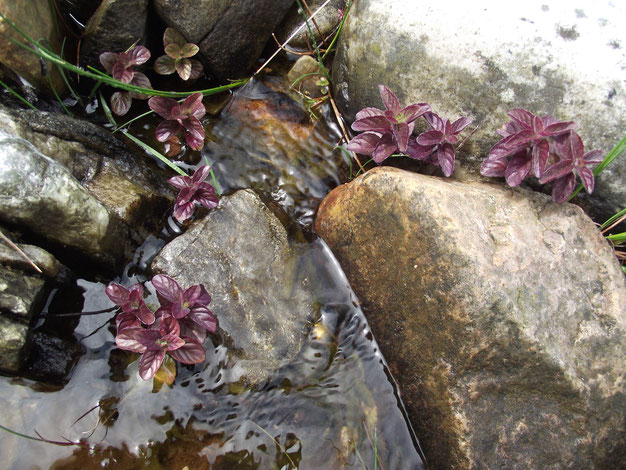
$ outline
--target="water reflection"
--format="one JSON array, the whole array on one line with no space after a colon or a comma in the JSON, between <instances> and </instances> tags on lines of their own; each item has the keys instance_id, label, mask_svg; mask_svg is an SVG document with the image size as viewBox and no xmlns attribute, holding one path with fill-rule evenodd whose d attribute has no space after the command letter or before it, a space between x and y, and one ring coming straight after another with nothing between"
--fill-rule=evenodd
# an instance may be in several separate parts
<instances>
[{"instance_id":1,"label":"water reflection","mask_svg":"<svg viewBox=\"0 0 626 470\"><path fill-rule=\"evenodd\" d=\"M223 338L214 334L206 341L207 361L195 366L179 366L175 383L154 392L152 383L139 380L134 355L114 349L113 333L109 326L92 333L108 321L107 315L83 316L75 332L85 350L69 382L63 390L49 393L37 391L27 382L0 381L0 404L3 410L3 425L32 436L35 430L48 439L86 440L91 446L78 448L58 447L3 434L0 445L3 457L10 469L39 468L70 469L113 468L214 469L221 468L290 469L325 469L374 468L374 449L385 469L421 469L421 463L377 346L346 279L325 244L321 240L298 246L298 265L302 275L314 280L311 286L319 311L319 319L310 330L305 344L295 359L274 372L268 380L251 389L240 382L236 358L231 356ZM84 310L94 310L108 306L103 284L80 281L84 290Z\"/></svg>"}]
</instances>

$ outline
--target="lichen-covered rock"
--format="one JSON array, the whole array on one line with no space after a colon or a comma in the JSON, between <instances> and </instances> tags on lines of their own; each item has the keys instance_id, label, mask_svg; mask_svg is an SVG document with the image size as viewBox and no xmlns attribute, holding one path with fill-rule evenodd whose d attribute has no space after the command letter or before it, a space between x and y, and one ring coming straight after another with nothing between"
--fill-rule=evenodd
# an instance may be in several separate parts
<instances>
[{"instance_id":1,"label":"lichen-covered rock","mask_svg":"<svg viewBox=\"0 0 626 470\"><path fill-rule=\"evenodd\" d=\"M261 54L272 33L295 0L237 0L233 1L217 0L155 0L155 9L168 26L175 28L189 41L199 46L202 57L206 62L211 73L221 80L245 77L251 72L254 64Z\"/></svg>"},{"instance_id":2,"label":"lichen-covered rock","mask_svg":"<svg viewBox=\"0 0 626 470\"><path fill-rule=\"evenodd\" d=\"M129 238L126 227L115 215L111 213L74 178L66 168L41 153L31 144L25 140L8 136L2 132L0 136L0 192L3 196L0 200L0 218L5 222L17 225L46 240L84 254L90 258L111 265L118 263L122 260L128 246Z\"/></svg>"},{"instance_id":3,"label":"lichen-covered rock","mask_svg":"<svg viewBox=\"0 0 626 470\"><path fill-rule=\"evenodd\" d=\"M0 316L0 369L5 372L12 373L18 372L23 362L26 353L24 349L27 344L28 326L1 315Z\"/></svg>"},{"instance_id":4,"label":"lichen-covered rock","mask_svg":"<svg viewBox=\"0 0 626 470\"><path fill-rule=\"evenodd\" d=\"M11 313L15 317L20 319L27 325L36 309L42 305L40 305L42 298L45 280L37 276L30 276L22 271L3 266L0 269L0 310Z\"/></svg>"},{"instance_id":5,"label":"lichen-covered rock","mask_svg":"<svg viewBox=\"0 0 626 470\"><path fill-rule=\"evenodd\" d=\"M149 234L158 229L157 221L174 201L173 187L164 183L164 178L150 168L142 158L131 151L127 145L100 126L63 115L33 110L17 110L0 107L0 129L13 136L22 138L33 144L40 152L65 166L76 179L106 207L130 227L132 236L139 243Z\"/></svg>"},{"instance_id":6,"label":"lichen-covered rock","mask_svg":"<svg viewBox=\"0 0 626 470\"><path fill-rule=\"evenodd\" d=\"M104 52L120 53L126 50L136 42L143 44L145 40L147 24L149 0L103 0L90 19L86 26L81 46L81 65L90 65L102 70L102 66L99 61L99 55Z\"/></svg>"},{"instance_id":7,"label":"lichen-covered rock","mask_svg":"<svg viewBox=\"0 0 626 470\"><path fill-rule=\"evenodd\" d=\"M62 93L65 86L61 76L56 67L47 61L44 69L38 56L14 43L11 38L26 44L26 39L21 36L4 21L0 21L0 62L23 77L38 89L51 93L49 76L57 92ZM26 2L11 0L0 0L0 12L15 24L34 41L39 41L43 40L45 45L59 52L60 41L55 29L54 19L54 13L51 9L51 3L47 0L30 0Z\"/></svg>"},{"instance_id":8,"label":"lichen-covered rock","mask_svg":"<svg viewBox=\"0 0 626 470\"><path fill-rule=\"evenodd\" d=\"M247 380L252 383L262 382L270 372L293 359L300 350L307 334L306 327L315 317L310 293L302 283L297 283L295 260L291 252L286 230L255 193L249 190L241 190L220 200L220 205L165 247L152 264L153 271L173 277L185 288L202 282L212 297L211 309L217 316L220 326L232 339L234 347L242 352L244 360L240 362Z\"/></svg>"},{"instance_id":9,"label":"lichen-covered rock","mask_svg":"<svg viewBox=\"0 0 626 470\"><path fill-rule=\"evenodd\" d=\"M587 150L596 149L607 152L623 137L626 126L626 89L624 79L626 32L619 18L626 17L626 8L619 2L596 4L591 8L583 2L547 2L536 0L511 4L504 2L467 2L463 4L428 0L409 5L401 0L358 0L350 11L340 38L333 68L333 82L337 104L351 122L359 109L369 106L382 107L377 87L380 82L393 90L403 103L429 102L436 113L453 120L463 115L473 117L478 129L458 153L459 160L477 176L480 163L500 137L494 132L508 120L505 112L516 107L526 108L539 115L549 113L560 119L576 121ZM601 219L626 207L626 159L617 159L599 178L590 205Z\"/></svg>"},{"instance_id":10,"label":"lichen-covered rock","mask_svg":"<svg viewBox=\"0 0 626 470\"><path fill-rule=\"evenodd\" d=\"M39 268L44 276L53 279L61 274L65 274L64 268L56 258L45 250L37 246L17 243L15 245L27 256L29 260ZM35 273L37 272L27 260L19 253L14 249L4 243L0 243L0 265L8 266L14 268L27 272Z\"/></svg>"},{"instance_id":11,"label":"lichen-covered rock","mask_svg":"<svg viewBox=\"0 0 626 470\"><path fill-rule=\"evenodd\" d=\"M319 208L316 229L336 255L359 299L382 351L397 382L431 468L477 469L482 468L618 468L624 462L626 397L623 376L626 365L626 280L609 244L579 208L570 204L556 205L545 195L476 182L464 183L420 175L391 168L377 168L332 191Z\"/></svg>"}]
</instances>

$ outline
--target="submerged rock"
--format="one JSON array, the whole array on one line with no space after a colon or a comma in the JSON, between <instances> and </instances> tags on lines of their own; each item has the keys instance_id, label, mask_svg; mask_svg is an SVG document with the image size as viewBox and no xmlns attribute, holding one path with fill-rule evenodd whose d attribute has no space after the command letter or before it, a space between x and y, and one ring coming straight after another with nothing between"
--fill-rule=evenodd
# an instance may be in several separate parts
<instances>
[{"instance_id":1,"label":"submerged rock","mask_svg":"<svg viewBox=\"0 0 626 470\"><path fill-rule=\"evenodd\" d=\"M121 262L129 241L126 227L117 217L112 214L75 179L66 168L41 153L27 141L0 133L0 192L3 196L0 200L0 217L4 222L13 224L59 246L67 247L92 259L111 265Z\"/></svg>"},{"instance_id":2,"label":"submerged rock","mask_svg":"<svg viewBox=\"0 0 626 470\"><path fill-rule=\"evenodd\" d=\"M353 120L356 112L367 106L382 107L377 87L380 82L393 90L403 103L429 102L436 113L454 120L461 116L471 116L479 127L458 155L477 175L479 165L500 137L494 132L509 120L505 113L515 107L525 108L539 115L549 113L560 119L577 121L586 150L597 149L607 153L623 137L626 126L626 88L624 82L626 31L618 19L626 16L624 5L614 2L583 9L578 2L553 3L540 1L518 2L513 5L503 2L468 2L461 6L455 2L425 1L409 6L403 0L358 0L350 11L340 38L333 68L333 80L336 102L349 120ZM626 159L618 159L598 178L591 206L600 218L609 216L626 206Z\"/></svg>"},{"instance_id":3,"label":"submerged rock","mask_svg":"<svg viewBox=\"0 0 626 470\"><path fill-rule=\"evenodd\" d=\"M185 288L202 282L212 297L210 308L218 318L220 328L232 338L234 348L239 350L244 359L240 364L248 381L254 384L262 381L274 370L293 359L301 349L315 313L309 291L298 277L286 230L255 193L249 190L240 190L230 196L222 198L218 207L210 212L205 218L194 223L189 230L165 246L152 265L153 271L171 276Z\"/></svg>"},{"instance_id":4,"label":"submerged rock","mask_svg":"<svg viewBox=\"0 0 626 470\"><path fill-rule=\"evenodd\" d=\"M198 45L211 73L221 80L241 78L249 74L275 29L295 0L242 0L226 2L218 0L208 0L201 2L194 0L155 0L155 9L168 26L175 28L189 41Z\"/></svg>"},{"instance_id":5,"label":"submerged rock","mask_svg":"<svg viewBox=\"0 0 626 470\"><path fill-rule=\"evenodd\" d=\"M480 183L463 183L379 167L332 191L320 207L315 228L335 253L359 299L382 351L400 385L402 396L431 468L618 468L624 460L626 399L623 372L626 367L626 280L608 243L578 206L553 204L545 195Z\"/></svg>"}]
</instances>

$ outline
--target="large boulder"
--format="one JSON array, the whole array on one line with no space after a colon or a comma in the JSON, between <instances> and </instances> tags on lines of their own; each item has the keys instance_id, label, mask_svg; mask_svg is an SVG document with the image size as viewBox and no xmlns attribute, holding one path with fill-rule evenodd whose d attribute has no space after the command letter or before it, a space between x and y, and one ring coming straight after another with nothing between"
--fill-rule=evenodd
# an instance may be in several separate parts
<instances>
[{"instance_id":1,"label":"large boulder","mask_svg":"<svg viewBox=\"0 0 626 470\"><path fill-rule=\"evenodd\" d=\"M218 0L155 0L155 6L158 13L168 26L175 28L189 41L198 45L211 73L221 80L240 78L249 74L275 29L295 0L238 0L234 1Z\"/></svg>"},{"instance_id":2,"label":"large boulder","mask_svg":"<svg viewBox=\"0 0 626 470\"><path fill-rule=\"evenodd\" d=\"M52 94L49 79L56 90L61 93L65 86L61 76L56 67L49 62L43 67L38 56L11 41L16 40L22 43L28 42L5 21L0 21L0 62L24 78L37 88ZM18 27L34 41L43 41L43 44L57 52L60 51L60 41L55 28L55 14L51 9L52 3L47 0L30 0L26 2L20 2L13 0L0 0L0 12Z\"/></svg>"},{"instance_id":3,"label":"large boulder","mask_svg":"<svg viewBox=\"0 0 626 470\"><path fill-rule=\"evenodd\" d=\"M626 398L623 374L626 367L626 280L610 246L580 208L570 204L556 205L546 195L477 182L464 183L379 167L332 191L320 207L315 228L335 253L359 299L383 353L399 383L404 402L432 469L508 468L617 468L624 463Z\"/></svg>"},{"instance_id":4,"label":"large boulder","mask_svg":"<svg viewBox=\"0 0 626 470\"><path fill-rule=\"evenodd\" d=\"M121 262L128 247L129 239L127 228L119 218L111 213L74 178L65 167L44 155L27 141L0 132L0 192L3 196L0 200L0 219L61 248L58 254L68 248L89 258L112 266ZM70 255L64 251L63 255L66 259Z\"/></svg>"},{"instance_id":5,"label":"large boulder","mask_svg":"<svg viewBox=\"0 0 626 470\"><path fill-rule=\"evenodd\" d=\"M211 309L219 319L220 327L232 338L233 348L241 351L244 359L241 363L247 380L254 384L262 381L271 372L294 358L300 350L307 335L306 326L316 316L309 291L303 283L292 285L296 279L295 262L285 228L255 193L249 190L242 190L222 199L218 207L165 247L152 264L153 271L173 277L185 288L202 282L212 296Z\"/></svg>"},{"instance_id":6,"label":"large boulder","mask_svg":"<svg viewBox=\"0 0 626 470\"><path fill-rule=\"evenodd\" d=\"M333 84L338 105L350 122L359 110L367 106L383 107L376 85L383 83L393 90L403 103L429 102L438 114L453 119L463 115L473 117L478 130L463 147L459 157L474 174L490 149L501 138L494 132L508 120L505 112L516 107L526 108L540 115L548 113L561 119L574 120L580 124L579 132L588 150L595 149L607 152L623 137L626 126L626 87L624 81L626 30L619 19L626 16L626 6L617 2L597 4L583 10L579 3L532 1L511 3L486 1L458 3L428 0L409 5L401 0L359 0L350 11L339 41L333 69ZM600 218L614 213L626 206L626 159L617 159L598 179L591 207Z\"/></svg>"}]
</instances>

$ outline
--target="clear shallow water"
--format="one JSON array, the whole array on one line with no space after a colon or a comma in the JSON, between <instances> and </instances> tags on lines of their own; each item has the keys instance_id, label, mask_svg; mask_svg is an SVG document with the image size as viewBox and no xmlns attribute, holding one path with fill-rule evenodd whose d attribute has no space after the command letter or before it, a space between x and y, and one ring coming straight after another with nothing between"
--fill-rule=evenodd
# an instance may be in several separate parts
<instances>
[{"instance_id":1,"label":"clear shallow water","mask_svg":"<svg viewBox=\"0 0 626 470\"><path fill-rule=\"evenodd\" d=\"M203 152L192 152L184 157L187 168L198 166L205 158L213 164L222 192L228 193L240 188L252 188L283 211L283 219L297 244L294 257L297 270L294 282L307 278L316 305L303 347L296 358L273 372L267 380L251 388L242 379L238 356L227 347L234 342L223 332L209 336L205 342L206 362L193 366L178 366L175 383L155 388L138 377L137 356L115 348L111 313L64 320L67 335L73 336L83 351L63 386L52 386L25 379L0 377L0 424L21 433L57 441L81 441L83 446L61 447L0 432L0 454L6 469L216 469L373 469L376 455L381 469L422 469L416 442L405 419L392 379L347 281L332 255L321 239L305 243L300 228L309 228L320 200L344 178L340 174L348 168L342 153L334 148L338 135L321 121L310 123L307 113L280 91L280 79L273 79L266 83L255 82L235 93L219 116L206 119L207 142ZM104 292L106 284L81 280L74 292L58 291L53 313L100 310L111 305ZM169 237L167 228L162 238L150 237L118 281L125 285L146 280L148 264ZM133 133L157 149L153 136L156 120L135 125ZM67 297L78 297L73 306L63 306ZM40 328L49 327L49 319Z\"/></svg>"},{"instance_id":2,"label":"clear shallow water","mask_svg":"<svg viewBox=\"0 0 626 470\"><path fill-rule=\"evenodd\" d=\"M57 391L41 391L33 381L4 379L0 381L0 405L5 426L28 435L35 435L35 430L50 440L85 440L87 447L62 447L31 441L5 433L0 436L0 450L8 469L47 468L64 469L117 468L202 469L206 468L311 469L374 468L374 447L385 469L417 469L422 465L382 357L345 278L325 244L320 240L298 246L298 263L303 276L315 275L312 290L319 306L318 321L312 325L303 349L295 360L275 371L267 381L251 390L238 381L237 365L224 344L226 338L212 334L205 344L207 361L193 367L179 365L177 378L172 386L163 385L159 391L153 390L153 384L139 379L134 355L116 349L108 314L82 317L75 331L85 351L64 388ZM84 290L84 311L109 307L103 284L79 281Z\"/></svg>"}]
</instances>

